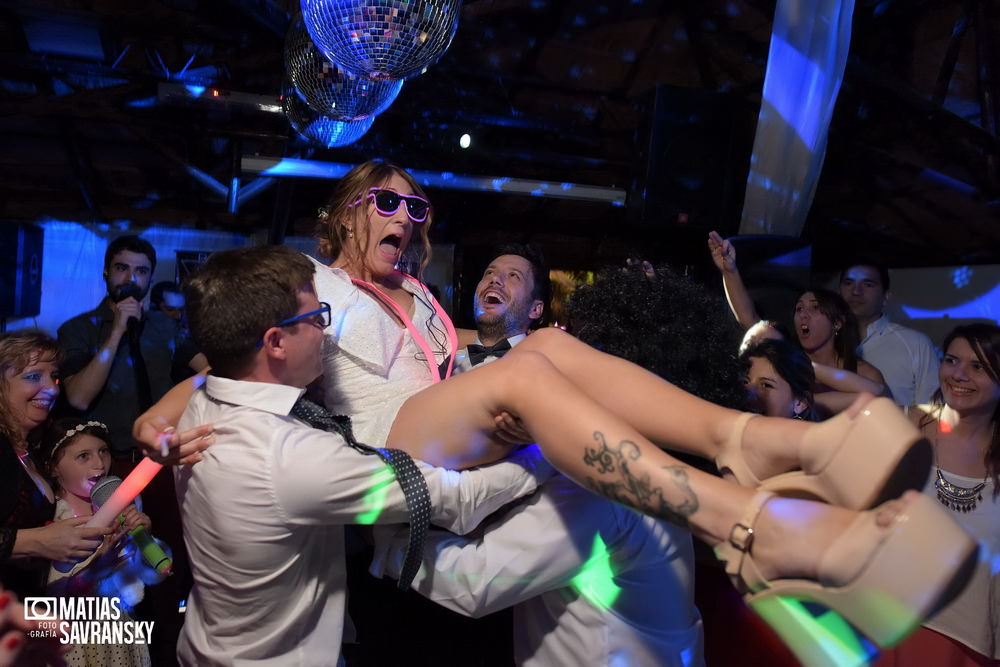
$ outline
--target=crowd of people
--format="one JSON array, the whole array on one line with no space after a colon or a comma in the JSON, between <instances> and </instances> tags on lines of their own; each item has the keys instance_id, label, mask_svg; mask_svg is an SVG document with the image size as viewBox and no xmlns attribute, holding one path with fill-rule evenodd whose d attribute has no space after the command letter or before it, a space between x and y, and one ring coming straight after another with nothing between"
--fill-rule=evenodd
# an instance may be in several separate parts
<instances>
[{"instance_id":1,"label":"crowd of people","mask_svg":"<svg viewBox=\"0 0 1000 667\"><path fill-rule=\"evenodd\" d=\"M83 665L385 664L427 633L447 652L450 638L422 622L418 604L378 606L373 580L388 577L436 604L473 618L510 609L509 635L467 647L450 664L723 665L719 646L743 624L756 629L728 648L752 652L765 629L746 615L721 619L696 597L696 567L726 571L735 590L807 664L846 659L816 637L826 626L792 600L822 604L851 624L860 639L849 659L860 665L880 646L886 664L988 664L999 659L996 556L1000 551L1000 328L989 323L958 327L943 342L940 364L928 338L888 320L889 272L865 261L844 267L838 293L816 287L801 294L789 327L761 321L739 274L733 244L713 233L707 241L735 318L720 295L662 266L608 270L573 299L571 333L545 326L549 303L548 270L537 248L515 244L496 249L474 293L475 330L458 330L425 284L397 268L406 252L428 261L433 208L421 186L404 169L368 161L342 177L317 225L318 249L326 263L275 245L216 252L182 285L156 284L150 309L143 307L156 263L155 249L137 236L112 241L103 265L108 297L59 328L57 340L38 330L0 334L0 584L0 614L19 598L48 595L119 597L129 614L156 622L150 646L59 648L15 618L0 628L0 665L25 655ZM111 472L125 479L145 455L166 465L113 525L89 527L94 485ZM136 545L139 528L151 529L172 549L173 575L164 580ZM359 553L370 575L347 567ZM448 654L428 654L428 664L448 664Z\"/></svg>"}]
</instances>

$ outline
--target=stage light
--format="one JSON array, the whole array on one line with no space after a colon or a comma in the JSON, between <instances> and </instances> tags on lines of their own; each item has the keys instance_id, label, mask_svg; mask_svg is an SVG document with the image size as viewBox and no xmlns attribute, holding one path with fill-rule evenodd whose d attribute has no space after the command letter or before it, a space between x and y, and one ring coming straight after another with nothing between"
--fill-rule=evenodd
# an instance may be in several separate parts
<instances>
[{"instance_id":1,"label":"stage light","mask_svg":"<svg viewBox=\"0 0 1000 667\"><path fill-rule=\"evenodd\" d=\"M403 85L402 81L377 81L352 75L323 56L316 47L306 29L302 20L299 16L292 24L286 37L285 48L285 64L287 76L296 89L301 93L305 102L317 112L334 120L353 121L378 115L390 106L398 95Z\"/></svg>"},{"instance_id":2,"label":"stage light","mask_svg":"<svg viewBox=\"0 0 1000 667\"><path fill-rule=\"evenodd\" d=\"M468 149L471 145L471 136L467 133L461 135L459 142L460 147L464 149Z\"/></svg>"},{"instance_id":3,"label":"stage light","mask_svg":"<svg viewBox=\"0 0 1000 667\"><path fill-rule=\"evenodd\" d=\"M419 75L440 58L449 47L457 29L460 5L459 0L301 0L302 13L308 32L323 55L353 74L375 80L397 80Z\"/></svg>"}]
</instances>

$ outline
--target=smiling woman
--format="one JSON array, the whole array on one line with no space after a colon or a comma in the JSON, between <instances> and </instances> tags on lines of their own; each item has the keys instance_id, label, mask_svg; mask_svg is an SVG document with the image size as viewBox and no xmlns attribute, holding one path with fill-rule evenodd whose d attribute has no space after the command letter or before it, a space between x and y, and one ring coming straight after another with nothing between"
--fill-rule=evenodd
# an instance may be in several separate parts
<instances>
[{"instance_id":1,"label":"smiling woman","mask_svg":"<svg viewBox=\"0 0 1000 667\"><path fill-rule=\"evenodd\" d=\"M997 572L997 560L1000 556L1000 327L984 324L959 326L946 336L943 345L945 352L939 371L940 388L929 405L910 410L911 418L934 445L936 469L924 488L926 494L937 499L988 550L979 563L973 579L956 600L936 615L912 639L878 663L880 667L926 664L971 665L996 664L1000 657L1000 576Z\"/></svg>"},{"instance_id":2,"label":"smiling woman","mask_svg":"<svg viewBox=\"0 0 1000 667\"><path fill-rule=\"evenodd\" d=\"M84 519L52 522L55 507L52 489L39 473L28 451L29 434L47 421L49 413L59 392L57 369L61 354L57 342L43 332L21 331L0 335L0 584L20 595L39 595L43 593L49 560L71 560L86 556L100 545L99 537L108 531L104 528L83 528Z\"/></svg>"}]
</instances>

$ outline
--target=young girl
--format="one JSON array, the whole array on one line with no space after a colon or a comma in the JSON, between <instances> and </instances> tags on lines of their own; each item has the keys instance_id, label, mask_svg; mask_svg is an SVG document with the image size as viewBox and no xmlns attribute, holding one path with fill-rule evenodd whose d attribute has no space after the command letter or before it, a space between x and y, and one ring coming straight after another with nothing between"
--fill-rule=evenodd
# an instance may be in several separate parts
<instances>
[{"instance_id":1,"label":"young girl","mask_svg":"<svg viewBox=\"0 0 1000 667\"><path fill-rule=\"evenodd\" d=\"M58 596L99 596L120 598L121 621L132 620L129 611L144 598L144 584L157 584L163 577L146 563L127 532L139 526L150 528L150 519L132 504L127 507L117 531L106 537L101 547L90 557L78 563L66 574L50 567L49 593ZM41 467L49 479L57 497L55 520L89 516L94 513L90 492L98 480L108 474L111 460L108 429L103 423L75 418L66 418L55 422L45 435L39 451ZM70 667L103 667L107 666L138 667L151 664L146 644L111 645L105 644L77 645L65 658Z\"/></svg>"}]
</instances>

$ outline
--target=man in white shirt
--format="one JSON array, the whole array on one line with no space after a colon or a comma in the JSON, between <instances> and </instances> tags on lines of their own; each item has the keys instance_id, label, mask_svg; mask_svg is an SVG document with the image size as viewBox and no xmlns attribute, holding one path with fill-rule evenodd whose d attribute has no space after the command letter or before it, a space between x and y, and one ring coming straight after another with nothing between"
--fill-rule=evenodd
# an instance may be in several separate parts
<instances>
[{"instance_id":1,"label":"man in white shirt","mask_svg":"<svg viewBox=\"0 0 1000 667\"><path fill-rule=\"evenodd\" d=\"M884 311L891 295L889 271L882 265L865 261L860 261L847 266L840 274L840 292L858 320L861 343L859 351L861 357L881 372L891 392L893 400L899 405L906 406L927 403L938 387L938 358L932 343L926 335L890 321Z\"/></svg>"},{"instance_id":2,"label":"man in white shirt","mask_svg":"<svg viewBox=\"0 0 1000 667\"><path fill-rule=\"evenodd\" d=\"M192 331L214 369L203 387L193 395L180 421L180 430L207 423L213 424L215 442L198 464L174 469L194 581L177 655L183 665L338 665L345 617L344 523L403 523L409 518L404 497L391 469L378 456L367 456L347 446L342 437L306 425L289 414L310 383L322 372L321 351L324 327L330 324L329 306L318 302L312 284L313 266L304 256L282 247L256 247L216 253L184 287ZM456 532L466 532L505 503L533 491L551 470L529 454L472 472L458 473L416 462L430 492L431 520ZM254 296L251 300L236 298L236 291Z\"/></svg>"},{"instance_id":3,"label":"man in white shirt","mask_svg":"<svg viewBox=\"0 0 1000 667\"><path fill-rule=\"evenodd\" d=\"M676 526L644 516L588 492L561 475L546 482L538 493L511 506L471 535L465 537L432 530L426 540L424 564L413 583L413 588L428 598L454 611L476 618L513 606L514 662L525 667L548 667L554 665L648 665L686 667L704 665L701 617L693 601L693 548L691 534ZM477 287L474 305L480 341L489 344L507 339L515 346L543 314L543 302L534 295L547 295L548 273L539 253L530 247L504 246L489 265ZM404 527L376 528L376 550L370 571L376 576L399 577L408 534ZM489 363L496 355L488 355L479 363Z\"/></svg>"},{"instance_id":4,"label":"man in white shirt","mask_svg":"<svg viewBox=\"0 0 1000 667\"><path fill-rule=\"evenodd\" d=\"M494 517L472 535L464 536L432 530L426 540L424 565L414 579L412 588L436 603L476 618L513 606L514 663L526 667L561 665L690 667L704 664L701 616L693 603L694 561L691 534L674 525L644 516L588 492L561 475L543 483L541 490ZM376 554L370 571L376 576L399 576L407 537L405 528L376 528Z\"/></svg>"}]
</instances>

